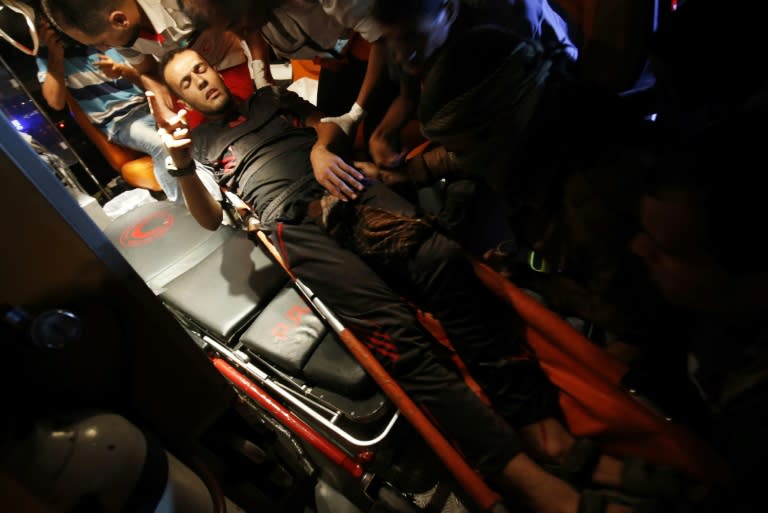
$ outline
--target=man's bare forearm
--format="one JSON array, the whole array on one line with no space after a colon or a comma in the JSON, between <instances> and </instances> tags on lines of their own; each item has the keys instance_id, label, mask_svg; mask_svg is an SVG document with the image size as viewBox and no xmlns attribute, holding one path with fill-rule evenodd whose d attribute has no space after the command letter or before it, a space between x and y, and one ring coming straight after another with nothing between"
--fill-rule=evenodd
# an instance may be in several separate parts
<instances>
[{"instance_id":1,"label":"man's bare forearm","mask_svg":"<svg viewBox=\"0 0 768 513\"><path fill-rule=\"evenodd\" d=\"M385 72L386 62L386 46L383 38L373 43L372 43L366 68L365 76L357 97L356 102L363 110L367 108L368 101L372 93L382 78Z\"/></svg>"},{"instance_id":2,"label":"man's bare forearm","mask_svg":"<svg viewBox=\"0 0 768 513\"><path fill-rule=\"evenodd\" d=\"M56 110L62 110L66 105L66 87L64 69L64 57L59 58L51 56L48 60L47 65L47 71L41 89L43 96L50 107Z\"/></svg>"},{"instance_id":3,"label":"man's bare forearm","mask_svg":"<svg viewBox=\"0 0 768 513\"><path fill-rule=\"evenodd\" d=\"M178 178L185 201L190 212L197 222L203 227L209 230L215 230L220 226L223 216L223 210L219 202L213 198L200 179L196 172Z\"/></svg>"}]
</instances>

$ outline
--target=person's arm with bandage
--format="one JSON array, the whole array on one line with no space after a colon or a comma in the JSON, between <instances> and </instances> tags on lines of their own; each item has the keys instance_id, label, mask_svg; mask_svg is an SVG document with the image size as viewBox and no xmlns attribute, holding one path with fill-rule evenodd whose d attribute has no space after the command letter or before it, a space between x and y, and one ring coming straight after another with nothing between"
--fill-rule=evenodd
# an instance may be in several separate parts
<instances>
[{"instance_id":1,"label":"person's arm with bandage","mask_svg":"<svg viewBox=\"0 0 768 513\"><path fill-rule=\"evenodd\" d=\"M347 135L353 137L358 124L366 117L371 99L378 85L386 76L386 45L383 35L382 27L370 15L370 2L357 0L326 0L322 2L322 10L330 17L335 19L338 23L354 32L370 44L365 75L355 101L348 112L339 116L323 118L323 122L335 123Z\"/></svg>"},{"instance_id":2,"label":"person's arm with bandage","mask_svg":"<svg viewBox=\"0 0 768 513\"><path fill-rule=\"evenodd\" d=\"M329 122L334 123L340 127L345 134L353 137L358 123L362 121L367 114L366 108L370 98L378 84L385 74L386 52L385 42L381 38L372 43L369 54L366 68L366 72L355 102L347 113L340 116L323 118L323 122Z\"/></svg>"},{"instance_id":3,"label":"person's arm with bandage","mask_svg":"<svg viewBox=\"0 0 768 513\"><path fill-rule=\"evenodd\" d=\"M177 178L189 211L198 223L203 227L210 230L216 230L222 222L223 216L223 210L221 205L211 194L199 178L192 152L192 144L186 119L186 110L182 109L169 118L164 117L158 109L158 98L151 92L146 92L147 99L158 126L158 132L173 164L167 169L171 175Z\"/></svg>"},{"instance_id":4,"label":"person's arm with bandage","mask_svg":"<svg viewBox=\"0 0 768 513\"><path fill-rule=\"evenodd\" d=\"M275 84L274 79L271 74L269 47L258 30L250 30L246 32L239 34L241 45L248 61L249 71L256 89Z\"/></svg>"}]
</instances>

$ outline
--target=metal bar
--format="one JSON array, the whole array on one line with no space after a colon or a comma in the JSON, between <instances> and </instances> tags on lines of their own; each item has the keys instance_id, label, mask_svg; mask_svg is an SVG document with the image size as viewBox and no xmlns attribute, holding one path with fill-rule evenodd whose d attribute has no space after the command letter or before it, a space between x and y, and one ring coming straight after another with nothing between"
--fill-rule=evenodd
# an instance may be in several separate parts
<instances>
[{"instance_id":1,"label":"metal bar","mask_svg":"<svg viewBox=\"0 0 768 513\"><path fill-rule=\"evenodd\" d=\"M305 402L297 398L271 379L264 371L239 358L230 350L222 344L207 336L203 336L203 340L212 346L231 363L240 367L264 385L268 387L302 411L351 444L360 447L369 447L381 442L390 432L399 417L399 412L395 412L386 427L374 438L367 440L361 440L346 432L305 404Z\"/></svg>"},{"instance_id":2,"label":"metal bar","mask_svg":"<svg viewBox=\"0 0 768 513\"><path fill-rule=\"evenodd\" d=\"M212 362L217 369L240 389L266 409L299 436L320 451L334 463L356 478L361 478L365 472L362 466L295 415L283 406L272 399L270 395L240 374L235 368L221 358L213 357Z\"/></svg>"}]
</instances>

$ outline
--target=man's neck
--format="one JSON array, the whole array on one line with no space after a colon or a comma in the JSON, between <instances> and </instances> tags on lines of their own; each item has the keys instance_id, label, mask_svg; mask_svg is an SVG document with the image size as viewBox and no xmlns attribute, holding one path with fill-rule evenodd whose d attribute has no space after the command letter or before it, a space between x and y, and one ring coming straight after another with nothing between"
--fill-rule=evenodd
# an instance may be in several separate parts
<instances>
[{"instance_id":1,"label":"man's neck","mask_svg":"<svg viewBox=\"0 0 768 513\"><path fill-rule=\"evenodd\" d=\"M220 113L205 115L209 120L222 121L229 121L242 115L242 111L241 107L243 103L241 100L232 96L229 103Z\"/></svg>"}]
</instances>

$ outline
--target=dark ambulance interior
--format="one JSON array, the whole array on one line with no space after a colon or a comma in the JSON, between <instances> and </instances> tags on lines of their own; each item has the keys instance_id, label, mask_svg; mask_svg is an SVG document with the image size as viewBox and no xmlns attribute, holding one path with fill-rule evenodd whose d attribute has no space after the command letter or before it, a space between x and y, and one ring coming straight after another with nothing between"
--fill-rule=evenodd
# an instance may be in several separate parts
<instances>
[{"instance_id":1,"label":"dark ambulance interior","mask_svg":"<svg viewBox=\"0 0 768 513\"><path fill-rule=\"evenodd\" d=\"M183 206L165 201L158 185L147 175L148 157L110 147L72 107L59 112L49 108L42 97L33 58L0 39L0 209L3 221L0 266L0 335L3 339L1 436L7 439L40 430L31 420L45 417L66 436L82 411L114 412L134 424L200 478L176 485L177 494L209 493L212 509L196 509L179 499L164 511L140 500L169 492L155 489L125 500L122 511L357 512L360 504L384 503L371 511L419 511L395 498L383 499L389 489L420 490L442 475L389 402L324 321L312 311L269 253L231 225L212 232L201 229ZM678 1L572 1L561 2L584 33L585 74L637 101L640 109L654 82L647 68L648 44L655 29L676 9ZM72 463L51 444L52 456L34 452L10 457L16 473L0 472L0 511L101 511L88 500L52 506L43 499ZM319 433L334 447L319 448L264 413L266 407L224 378L226 368L239 365L241 372L284 406L269 410L278 417L286 411ZM99 209L121 192L146 188L153 199L113 220ZM367 482L350 492L350 484L375 475L376 465L406 465L415 459L426 464L397 474L396 483ZM0 25L28 46L16 16L3 20L10 9L0 10ZM148 465L133 480L134 485L146 478ZM378 463L364 467L378 449ZM113 457L108 450L95 459Z\"/></svg>"}]
</instances>

